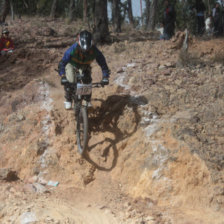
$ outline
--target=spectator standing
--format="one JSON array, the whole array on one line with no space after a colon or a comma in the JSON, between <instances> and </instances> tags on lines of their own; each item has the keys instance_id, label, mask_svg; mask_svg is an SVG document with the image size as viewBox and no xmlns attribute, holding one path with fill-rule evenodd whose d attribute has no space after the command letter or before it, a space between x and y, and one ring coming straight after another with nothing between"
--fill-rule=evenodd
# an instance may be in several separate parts
<instances>
[{"instance_id":1,"label":"spectator standing","mask_svg":"<svg viewBox=\"0 0 224 224\"><path fill-rule=\"evenodd\" d=\"M205 13L206 9L205 5L202 0L196 0L196 2L194 6L195 10L196 10L197 22L197 33L200 35L202 35L205 30Z\"/></svg>"},{"instance_id":2,"label":"spectator standing","mask_svg":"<svg viewBox=\"0 0 224 224\"><path fill-rule=\"evenodd\" d=\"M214 26L213 22L213 18L211 14L209 14L205 21L205 26L206 34L210 36L214 35L213 34L213 31L214 27L212 26Z\"/></svg>"},{"instance_id":3,"label":"spectator standing","mask_svg":"<svg viewBox=\"0 0 224 224\"><path fill-rule=\"evenodd\" d=\"M175 27L176 13L174 7L169 2L169 0L165 0L164 4L165 6L163 19L164 33L163 37L160 39L169 40L174 34Z\"/></svg>"},{"instance_id":4,"label":"spectator standing","mask_svg":"<svg viewBox=\"0 0 224 224\"><path fill-rule=\"evenodd\" d=\"M212 13L214 24L214 35L217 36L221 35L223 31L222 22L222 11L220 5L221 4L217 2L215 5L215 6L212 11Z\"/></svg>"}]
</instances>

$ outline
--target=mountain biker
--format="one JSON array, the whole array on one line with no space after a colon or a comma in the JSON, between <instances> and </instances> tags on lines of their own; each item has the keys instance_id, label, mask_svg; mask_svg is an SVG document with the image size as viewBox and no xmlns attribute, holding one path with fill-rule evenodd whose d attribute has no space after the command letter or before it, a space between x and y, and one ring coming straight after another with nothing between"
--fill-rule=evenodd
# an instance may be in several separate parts
<instances>
[{"instance_id":1,"label":"mountain biker","mask_svg":"<svg viewBox=\"0 0 224 224\"><path fill-rule=\"evenodd\" d=\"M83 30L79 34L75 43L69 48L65 52L63 57L58 66L59 70L59 74L61 77L61 79L67 79L69 83L64 85L65 95L65 100L64 105L65 109L71 109L72 103L72 94L74 83L76 83L76 74L79 69L83 69L82 70L91 83L91 64L95 59L102 70L102 82L105 86L109 84L109 79L110 71L107 65L106 60L104 56L100 50L93 44L92 35L89 31Z\"/></svg>"},{"instance_id":2,"label":"mountain biker","mask_svg":"<svg viewBox=\"0 0 224 224\"><path fill-rule=\"evenodd\" d=\"M9 36L9 32L8 29L3 29L2 34L0 41L0 51L1 55L3 55L7 53L7 52L9 53L13 52L11 51L14 50L14 44L12 40Z\"/></svg>"}]
</instances>

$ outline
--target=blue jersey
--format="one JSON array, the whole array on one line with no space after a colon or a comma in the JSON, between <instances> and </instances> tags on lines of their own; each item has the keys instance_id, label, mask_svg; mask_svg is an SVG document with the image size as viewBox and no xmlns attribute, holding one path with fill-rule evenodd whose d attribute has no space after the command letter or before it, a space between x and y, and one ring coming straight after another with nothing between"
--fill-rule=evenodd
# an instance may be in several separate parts
<instances>
[{"instance_id":1,"label":"blue jersey","mask_svg":"<svg viewBox=\"0 0 224 224\"><path fill-rule=\"evenodd\" d=\"M72 64L75 68L79 69L86 68L86 66L90 66L91 63L96 59L96 60L98 64L101 68L102 69L103 77L109 77L110 72L106 62L106 60L102 53L96 46L92 46L88 52L87 53L83 53L80 48L77 42L68 49L66 51L60 63L59 64L59 74L60 76L64 74L65 74L65 67L68 63Z\"/></svg>"}]
</instances>

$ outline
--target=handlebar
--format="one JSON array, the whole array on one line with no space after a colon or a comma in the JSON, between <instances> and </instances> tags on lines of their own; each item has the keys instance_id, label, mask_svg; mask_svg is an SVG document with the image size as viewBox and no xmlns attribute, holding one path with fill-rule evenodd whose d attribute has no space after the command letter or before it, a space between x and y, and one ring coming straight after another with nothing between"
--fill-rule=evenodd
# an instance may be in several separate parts
<instances>
[{"instance_id":1,"label":"handlebar","mask_svg":"<svg viewBox=\"0 0 224 224\"><path fill-rule=\"evenodd\" d=\"M97 88L104 87L104 86L103 82L95 82L97 83L92 83L92 88Z\"/></svg>"},{"instance_id":2,"label":"handlebar","mask_svg":"<svg viewBox=\"0 0 224 224\"><path fill-rule=\"evenodd\" d=\"M97 88L104 87L105 86L103 82L102 81L100 82L90 83L92 84L92 88ZM77 79L81 79L83 76L84 75L78 74L77 75ZM59 72L59 70L57 69L54 70L57 72Z\"/></svg>"}]
</instances>

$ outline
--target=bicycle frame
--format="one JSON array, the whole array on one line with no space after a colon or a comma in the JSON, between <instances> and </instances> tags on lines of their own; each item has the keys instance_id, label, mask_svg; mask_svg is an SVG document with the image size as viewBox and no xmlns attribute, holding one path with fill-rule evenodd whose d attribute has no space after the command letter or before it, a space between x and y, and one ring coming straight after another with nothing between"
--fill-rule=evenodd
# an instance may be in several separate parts
<instances>
[{"instance_id":1,"label":"bicycle frame","mask_svg":"<svg viewBox=\"0 0 224 224\"><path fill-rule=\"evenodd\" d=\"M82 82L82 80L84 75L78 74L77 77L77 82L74 89L73 94L74 105L74 109L76 121L76 131L77 141L78 151L82 156L85 151L87 147L88 143L88 112L87 108L88 106L88 102L90 102L91 98L92 88L95 88L104 87L103 83L99 82L86 84ZM80 87L85 87L86 89L85 88L82 92ZM83 103L85 100L85 104ZM87 94L84 93L89 93Z\"/></svg>"},{"instance_id":2,"label":"bicycle frame","mask_svg":"<svg viewBox=\"0 0 224 224\"><path fill-rule=\"evenodd\" d=\"M81 74L77 74L77 83L75 85L72 98L73 98L74 104L74 105L76 108L74 108L76 111L77 106L81 107L80 106L88 107L87 106L91 99L91 96L92 90L91 93L86 95L84 93L83 95L77 94L78 86L80 84L84 85L91 86L91 90L93 88L97 88L104 87L103 83L101 82L97 82L93 83L91 82L87 84L86 84L82 82L82 78L85 76ZM85 101L85 104L83 104L83 101Z\"/></svg>"},{"instance_id":3,"label":"bicycle frame","mask_svg":"<svg viewBox=\"0 0 224 224\"><path fill-rule=\"evenodd\" d=\"M89 83L85 83L83 82L83 78L85 78L85 75L78 73L76 74L77 82L73 85L72 99L74 103L74 110L76 121L76 134L77 140L78 152L82 155L83 155L87 147L88 143L88 112L87 108L88 106L88 102L90 102L91 98L92 88L97 88L104 87L104 85L102 82L98 82L92 83L90 77L88 77L90 81ZM87 88L91 88L91 93L90 91L88 95L82 94L81 95L79 91L77 91L78 87L79 84L86 85ZM61 83L63 85L69 84L70 83L66 80ZM87 103L83 104L84 100ZM59 70L54 69L57 71Z\"/></svg>"}]
</instances>

